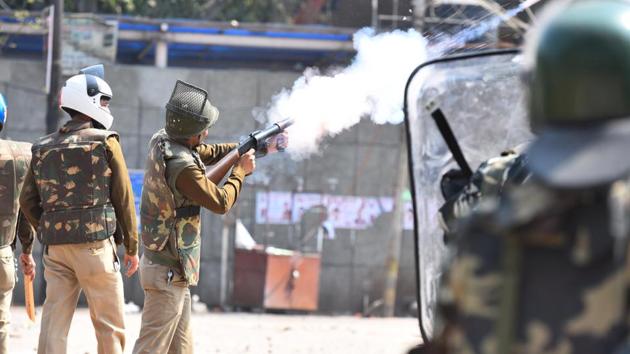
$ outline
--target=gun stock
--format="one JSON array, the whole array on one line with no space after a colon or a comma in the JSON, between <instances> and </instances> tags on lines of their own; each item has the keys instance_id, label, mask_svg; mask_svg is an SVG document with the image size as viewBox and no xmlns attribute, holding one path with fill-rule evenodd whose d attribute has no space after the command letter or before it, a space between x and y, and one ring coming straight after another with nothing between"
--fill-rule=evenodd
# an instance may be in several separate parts
<instances>
[{"instance_id":1,"label":"gun stock","mask_svg":"<svg viewBox=\"0 0 630 354\"><path fill-rule=\"evenodd\" d=\"M206 177L214 183L217 184L222 180L232 167L238 160L240 156L238 149L235 149L231 151L218 162L209 169L206 174Z\"/></svg>"}]
</instances>

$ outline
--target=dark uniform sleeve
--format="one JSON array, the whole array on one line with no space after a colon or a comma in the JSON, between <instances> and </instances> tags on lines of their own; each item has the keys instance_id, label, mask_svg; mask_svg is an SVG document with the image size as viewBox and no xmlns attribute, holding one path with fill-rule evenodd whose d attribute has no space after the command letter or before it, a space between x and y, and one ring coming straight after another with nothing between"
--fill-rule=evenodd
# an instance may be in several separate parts
<instances>
[{"instance_id":1,"label":"dark uniform sleeve","mask_svg":"<svg viewBox=\"0 0 630 354\"><path fill-rule=\"evenodd\" d=\"M24 215L32 226L37 230L39 223L43 210L41 206L41 200L33 174L31 165L28 170L20 196L20 208Z\"/></svg>"},{"instance_id":2,"label":"dark uniform sleeve","mask_svg":"<svg viewBox=\"0 0 630 354\"><path fill-rule=\"evenodd\" d=\"M112 171L111 182L111 193L110 198L114 207L118 224L122 229L124 237L123 241L127 255L136 255L138 247L137 220L136 218L134 197L129 175L122 151L121 147L116 137L109 137L106 142L109 160L109 165Z\"/></svg>"},{"instance_id":3,"label":"dark uniform sleeve","mask_svg":"<svg viewBox=\"0 0 630 354\"><path fill-rule=\"evenodd\" d=\"M32 251L32 246L34 238L34 230L22 211L20 209L18 217L17 231L17 235L20 241L22 248L22 253L26 254L30 254Z\"/></svg>"},{"instance_id":4,"label":"dark uniform sleeve","mask_svg":"<svg viewBox=\"0 0 630 354\"><path fill-rule=\"evenodd\" d=\"M239 145L235 143L227 143L225 144L200 144L196 149L202 161L206 166L214 164L226 155L232 150Z\"/></svg>"},{"instance_id":5,"label":"dark uniform sleeve","mask_svg":"<svg viewBox=\"0 0 630 354\"><path fill-rule=\"evenodd\" d=\"M188 166L177 176L176 187L179 192L188 199L193 201L199 205L215 213L224 214L229 211L235 202L242 187L245 176L245 171L239 166L234 167L230 176L221 188L206 178L202 170L195 166Z\"/></svg>"}]
</instances>

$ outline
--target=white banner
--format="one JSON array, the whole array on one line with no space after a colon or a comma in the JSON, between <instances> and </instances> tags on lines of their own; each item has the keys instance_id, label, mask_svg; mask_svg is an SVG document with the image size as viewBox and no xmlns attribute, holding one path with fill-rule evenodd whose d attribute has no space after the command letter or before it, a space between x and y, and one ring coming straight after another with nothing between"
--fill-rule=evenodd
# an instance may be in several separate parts
<instances>
[{"instance_id":1,"label":"white banner","mask_svg":"<svg viewBox=\"0 0 630 354\"><path fill-rule=\"evenodd\" d=\"M256 196L256 224L274 224L283 225L300 222L304 213L310 209L320 207L327 209L327 219L322 221L326 221L335 228L363 230L373 226L376 219L384 213L393 212L393 199L389 197L369 197L336 195L312 193L273 192L258 192ZM406 201L404 205L405 209L404 220L404 229L409 230L413 229L413 209L410 201Z\"/></svg>"}]
</instances>

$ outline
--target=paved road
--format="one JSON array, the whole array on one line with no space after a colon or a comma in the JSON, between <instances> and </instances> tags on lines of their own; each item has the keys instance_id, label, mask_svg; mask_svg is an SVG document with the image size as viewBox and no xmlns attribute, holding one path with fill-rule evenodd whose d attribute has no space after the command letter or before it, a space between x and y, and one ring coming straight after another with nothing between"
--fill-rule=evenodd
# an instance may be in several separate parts
<instances>
[{"instance_id":1,"label":"paved road","mask_svg":"<svg viewBox=\"0 0 630 354\"><path fill-rule=\"evenodd\" d=\"M404 353L407 349L420 342L416 320L412 318L359 318L347 316L332 317L322 316L228 313L208 313L203 309L193 314L195 353L277 353L281 354L308 353L330 353L359 354ZM10 353L35 353L42 308L38 308L37 322L33 324L28 321L23 307L13 307L12 314ZM75 314L68 340L68 354L96 353L96 341L87 309L81 308ZM136 312L127 314L127 339L128 343L125 353L130 353L139 332L141 314Z\"/></svg>"}]
</instances>

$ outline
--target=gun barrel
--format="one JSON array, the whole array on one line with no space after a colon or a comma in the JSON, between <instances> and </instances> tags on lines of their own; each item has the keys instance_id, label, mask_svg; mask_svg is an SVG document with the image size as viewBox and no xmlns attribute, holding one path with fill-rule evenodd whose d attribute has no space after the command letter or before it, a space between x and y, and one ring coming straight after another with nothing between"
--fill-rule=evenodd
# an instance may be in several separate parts
<instances>
[{"instance_id":1,"label":"gun barrel","mask_svg":"<svg viewBox=\"0 0 630 354\"><path fill-rule=\"evenodd\" d=\"M279 133L283 131L289 126L293 124L293 119L288 118L275 123L261 131L255 134L254 137L258 142L266 139Z\"/></svg>"},{"instance_id":2,"label":"gun barrel","mask_svg":"<svg viewBox=\"0 0 630 354\"><path fill-rule=\"evenodd\" d=\"M285 130L285 129L295 123L293 118L287 118L285 119L275 123L281 130Z\"/></svg>"}]
</instances>

